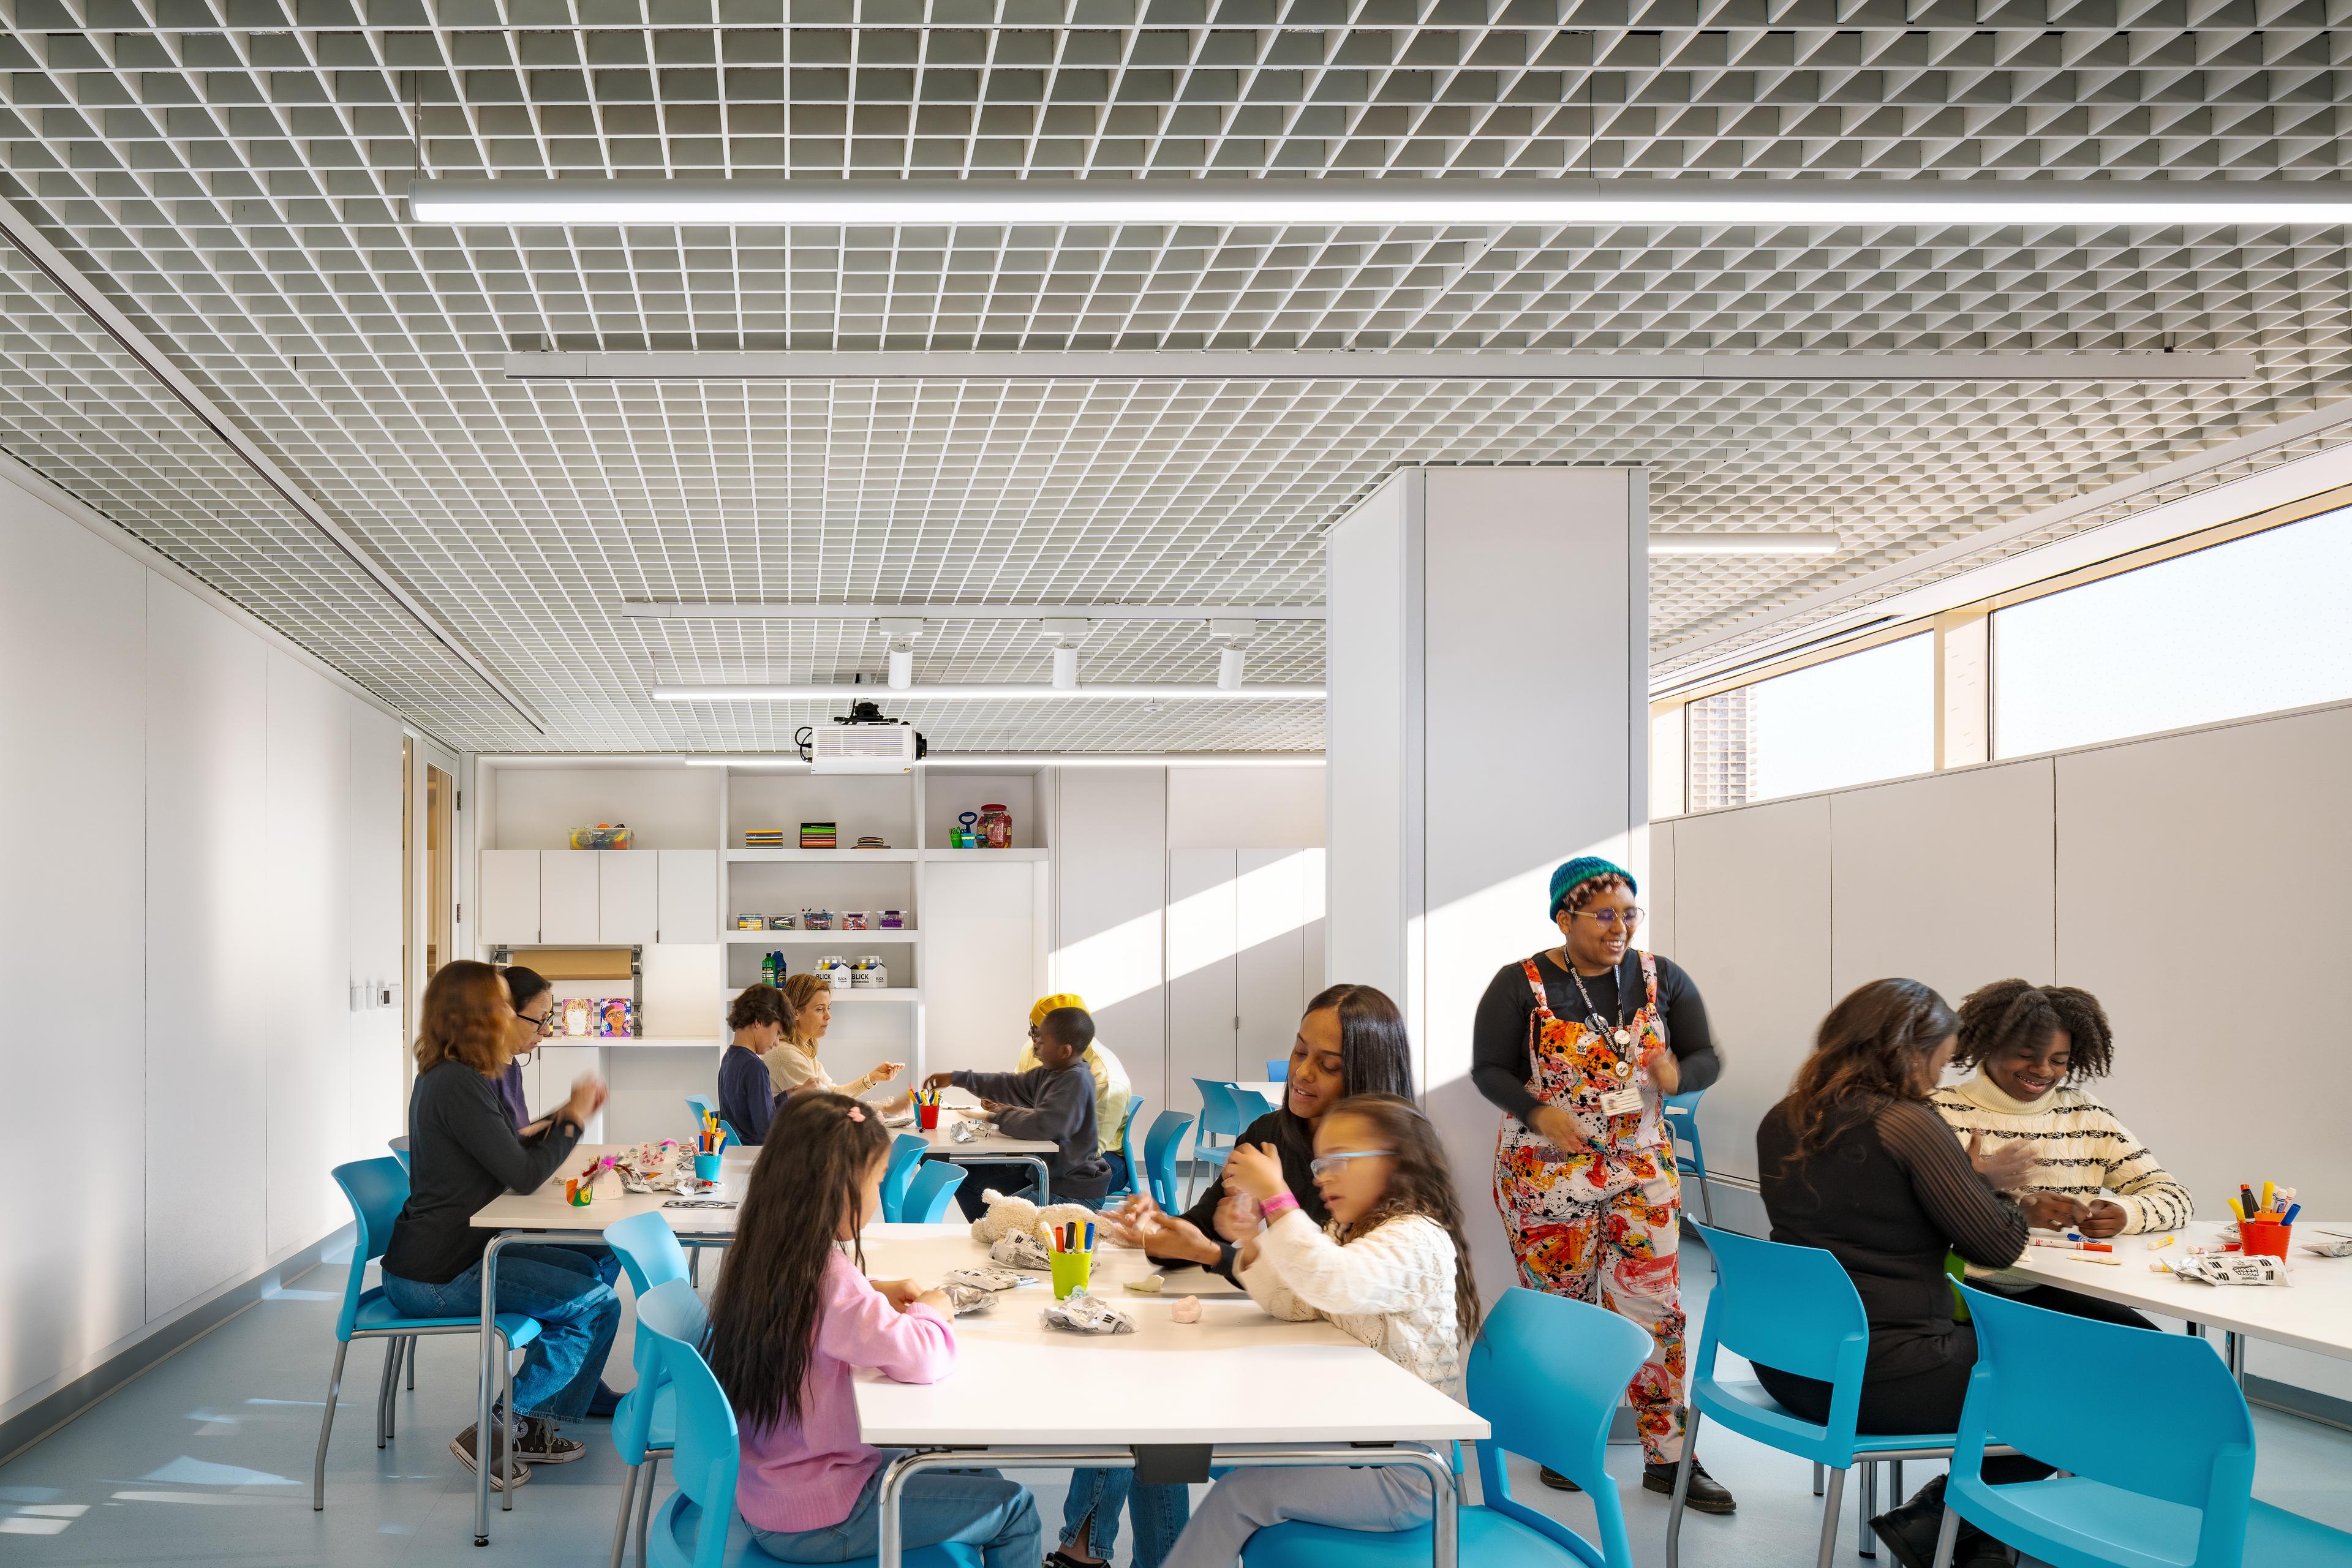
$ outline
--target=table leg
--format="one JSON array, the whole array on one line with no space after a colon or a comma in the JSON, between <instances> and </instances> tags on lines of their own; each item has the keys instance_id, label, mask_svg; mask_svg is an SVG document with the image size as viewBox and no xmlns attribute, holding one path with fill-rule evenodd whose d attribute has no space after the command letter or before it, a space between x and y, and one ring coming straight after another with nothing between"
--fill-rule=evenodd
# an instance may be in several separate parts
<instances>
[{"instance_id":1,"label":"table leg","mask_svg":"<svg viewBox=\"0 0 2352 1568\"><path fill-rule=\"evenodd\" d=\"M937 1157L961 1165L1013 1163L1029 1165L1034 1172L1039 1195L1037 1202L1040 1208L1051 1204L1050 1173L1046 1163L1040 1156L1019 1154L943 1153L927 1157Z\"/></svg>"},{"instance_id":2,"label":"table leg","mask_svg":"<svg viewBox=\"0 0 2352 1568\"><path fill-rule=\"evenodd\" d=\"M507 1238L504 1235L492 1237L483 1256L479 1369L476 1427L476 1499L474 1543L478 1548L487 1546L490 1463L495 1449L491 1447L493 1366L496 1342L496 1281L499 1255Z\"/></svg>"},{"instance_id":3,"label":"table leg","mask_svg":"<svg viewBox=\"0 0 2352 1568\"><path fill-rule=\"evenodd\" d=\"M2231 1331L2225 1334L2225 1357L2231 1377L2242 1387L2245 1376L2244 1364L2247 1336L2235 1331Z\"/></svg>"}]
</instances>

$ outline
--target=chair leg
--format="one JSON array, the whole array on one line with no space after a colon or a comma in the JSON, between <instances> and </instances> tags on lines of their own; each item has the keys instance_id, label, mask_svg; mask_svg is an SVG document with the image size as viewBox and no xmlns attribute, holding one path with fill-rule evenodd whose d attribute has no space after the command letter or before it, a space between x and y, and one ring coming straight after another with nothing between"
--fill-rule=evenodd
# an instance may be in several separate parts
<instances>
[{"instance_id":1,"label":"chair leg","mask_svg":"<svg viewBox=\"0 0 2352 1568\"><path fill-rule=\"evenodd\" d=\"M1942 1516L1937 1545L1931 1568L1951 1568L1960 1517L1948 1503Z\"/></svg>"},{"instance_id":2,"label":"chair leg","mask_svg":"<svg viewBox=\"0 0 2352 1568\"><path fill-rule=\"evenodd\" d=\"M389 1409L396 1379L398 1356L396 1341L387 1340L375 1406L376 1447L380 1450L385 1447L388 1439Z\"/></svg>"},{"instance_id":3,"label":"chair leg","mask_svg":"<svg viewBox=\"0 0 2352 1568\"><path fill-rule=\"evenodd\" d=\"M1698 1176L1698 1184L1703 1215L1710 1227L1714 1225L1711 1207L1711 1195L1706 1174L1702 1171Z\"/></svg>"},{"instance_id":4,"label":"chair leg","mask_svg":"<svg viewBox=\"0 0 2352 1568\"><path fill-rule=\"evenodd\" d=\"M1889 1509L1901 1507L1907 1500L1905 1486L1904 1461L1899 1458L1890 1461L1890 1498L1887 1505Z\"/></svg>"},{"instance_id":5,"label":"chair leg","mask_svg":"<svg viewBox=\"0 0 2352 1568\"><path fill-rule=\"evenodd\" d=\"M514 1405L512 1355L511 1347L502 1338L499 1342L499 1376L501 1397L495 1417L508 1428L509 1441L485 1448L490 1438L488 1434L477 1433L478 1456L494 1455L507 1449L509 1472L516 1462L512 1458L510 1434L519 1415ZM511 1511L515 1487L509 1483L499 1489L501 1511Z\"/></svg>"},{"instance_id":6,"label":"chair leg","mask_svg":"<svg viewBox=\"0 0 2352 1568\"><path fill-rule=\"evenodd\" d=\"M699 1282L699 1266L703 1249L698 1247L688 1249L689 1266L689 1283L698 1288Z\"/></svg>"},{"instance_id":7,"label":"chair leg","mask_svg":"<svg viewBox=\"0 0 2352 1568\"><path fill-rule=\"evenodd\" d=\"M339 1341L322 1414L320 1430L314 1462L314 1511L323 1510L323 1479L330 1435L339 1396L340 1387L350 1342Z\"/></svg>"},{"instance_id":8,"label":"chair leg","mask_svg":"<svg viewBox=\"0 0 2352 1568\"><path fill-rule=\"evenodd\" d=\"M609 1568L620 1568L627 1541L643 1467L634 1465L627 1468L623 1495L617 1515Z\"/></svg>"},{"instance_id":9,"label":"chair leg","mask_svg":"<svg viewBox=\"0 0 2352 1568\"><path fill-rule=\"evenodd\" d=\"M1822 1496L1824 1491L1826 1468L1822 1463L1816 1461L1811 1465L1812 1479L1811 1492L1816 1498Z\"/></svg>"},{"instance_id":10,"label":"chair leg","mask_svg":"<svg viewBox=\"0 0 2352 1568\"><path fill-rule=\"evenodd\" d=\"M1864 1460L1858 1467L1861 1483L1857 1495L1857 1552L1862 1557L1874 1559L1877 1554L1875 1538L1870 1528L1869 1521L1877 1514L1878 1467L1876 1462Z\"/></svg>"},{"instance_id":11,"label":"chair leg","mask_svg":"<svg viewBox=\"0 0 2352 1568\"><path fill-rule=\"evenodd\" d=\"M404 1342L405 1347L404 1354L406 1387L412 1394L415 1388L415 1361L419 1340L419 1336L409 1336Z\"/></svg>"},{"instance_id":12,"label":"chair leg","mask_svg":"<svg viewBox=\"0 0 2352 1568\"><path fill-rule=\"evenodd\" d=\"M648 1568L650 1522L659 1464L659 1455L649 1455L646 1463L645 1479L639 1501L636 1563L638 1568Z\"/></svg>"},{"instance_id":13,"label":"chair leg","mask_svg":"<svg viewBox=\"0 0 2352 1568\"><path fill-rule=\"evenodd\" d=\"M1701 1420L1697 1408L1694 1405L1687 1412L1682 1453L1678 1462L1675 1484L1670 1500L1667 1522L1665 1561L1666 1568L1679 1568L1679 1532L1684 1515L1695 1457L1696 1437Z\"/></svg>"},{"instance_id":14,"label":"chair leg","mask_svg":"<svg viewBox=\"0 0 2352 1568\"><path fill-rule=\"evenodd\" d=\"M1816 1563L1816 1568L1831 1568L1834 1554L1834 1542L1838 1526L1843 1489L1848 1472L1845 1468L1837 1468L1830 1472Z\"/></svg>"}]
</instances>

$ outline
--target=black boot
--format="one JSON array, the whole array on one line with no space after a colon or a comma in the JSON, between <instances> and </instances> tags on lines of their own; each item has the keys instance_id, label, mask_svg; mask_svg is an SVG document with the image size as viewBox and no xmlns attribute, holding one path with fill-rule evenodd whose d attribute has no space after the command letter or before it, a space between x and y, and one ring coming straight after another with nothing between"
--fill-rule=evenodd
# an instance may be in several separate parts
<instances>
[{"instance_id":1,"label":"black boot","mask_svg":"<svg viewBox=\"0 0 2352 1568\"><path fill-rule=\"evenodd\" d=\"M1687 1510L1713 1514L1730 1514L1736 1510L1736 1500L1727 1488L1713 1479L1694 1458L1685 1503ZM1679 1466L1675 1461L1644 1464L1643 1484L1645 1489L1671 1497L1675 1488Z\"/></svg>"},{"instance_id":2,"label":"black boot","mask_svg":"<svg viewBox=\"0 0 2352 1568\"><path fill-rule=\"evenodd\" d=\"M1539 1469L1539 1480L1542 1485L1552 1489L1574 1492L1581 1489L1577 1483L1557 1471L1546 1467Z\"/></svg>"},{"instance_id":3,"label":"black boot","mask_svg":"<svg viewBox=\"0 0 2352 1568\"><path fill-rule=\"evenodd\" d=\"M1905 1568L1932 1568L1944 1511L1945 1476L1937 1476L1922 1487L1907 1502L1871 1520L1872 1531ZM1964 1520L1959 1522L1953 1558L1954 1568L1990 1568L2016 1562L2014 1551Z\"/></svg>"}]
</instances>

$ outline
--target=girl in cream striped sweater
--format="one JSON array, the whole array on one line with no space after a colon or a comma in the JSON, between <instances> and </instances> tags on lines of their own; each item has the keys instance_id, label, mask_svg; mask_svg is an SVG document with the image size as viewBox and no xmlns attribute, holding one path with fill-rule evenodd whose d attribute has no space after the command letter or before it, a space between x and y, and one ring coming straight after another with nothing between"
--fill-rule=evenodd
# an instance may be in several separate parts
<instances>
[{"instance_id":1,"label":"girl in cream striped sweater","mask_svg":"<svg viewBox=\"0 0 2352 1568\"><path fill-rule=\"evenodd\" d=\"M1932 1103L1965 1142L1980 1136L1988 1146L2030 1139L2037 1157L2018 1199L2031 1226L2046 1230L2075 1230L2092 1237L2179 1229L2194 1212L2190 1194L2083 1084L2105 1076L2112 1063L2112 1030L2102 1007L2089 993L2071 987L2035 987L2018 978L1982 986L1963 1001L1955 1065L1977 1069L1962 1083L1936 1089Z\"/></svg>"},{"instance_id":2,"label":"girl in cream striped sweater","mask_svg":"<svg viewBox=\"0 0 2352 1568\"><path fill-rule=\"evenodd\" d=\"M1450 1172L1433 1128L1411 1102L1395 1095L1368 1094L1344 1099L1318 1121L1312 1170L1330 1221L1318 1230L1287 1188L1276 1150L1239 1144L1227 1159L1225 1180L1258 1201L1267 1223L1239 1254L1238 1278L1252 1298L1273 1316L1300 1321L1322 1318L1442 1391L1459 1395L1465 1339L1478 1329L1478 1300ZM1301 1521L1366 1531L1410 1530L1432 1519L1434 1499L1429 1476L1406 1466L1322 1468L1237 1468L1215 1483L1166 1560L1166 1568L1232 1568L1251 1534L1278 1521Z\"/></svg>"}]
</instances>

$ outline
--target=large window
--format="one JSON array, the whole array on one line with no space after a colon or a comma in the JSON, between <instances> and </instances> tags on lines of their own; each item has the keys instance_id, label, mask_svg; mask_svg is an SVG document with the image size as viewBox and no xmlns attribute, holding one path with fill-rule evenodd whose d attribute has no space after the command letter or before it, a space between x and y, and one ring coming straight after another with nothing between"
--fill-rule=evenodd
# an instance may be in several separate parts
<instances>
[{"instance_id":1,"label":"large window","mask_svg":"<svg viewBox=\"0 0 2352 1568\"><path fill-rule=\"evenodd\" d=\"M1687 705L1687 784L1689 810L1706 810L1929 771L1934 767L1934 637L1921 634L1712 696Z\"/></svg>"},{"instance_id":2,"label":"large window","mask_svg":"<svg viewBox=\"0 0 2352 1568\"><path fill-rule=\"evenodd\" d=\"M1997 610L1991 617L1994 754L2016 756L2352 697L2352 621L2345 614L2346 587L2352 583L2352 508L2343 508Z\"/></svg>"}]
</instances>

